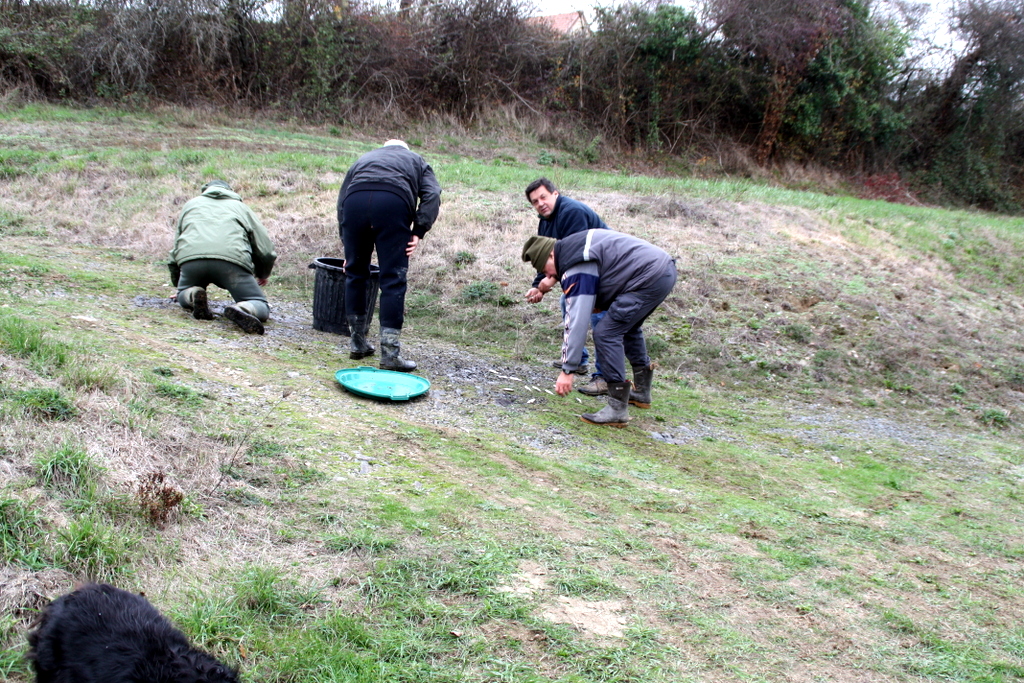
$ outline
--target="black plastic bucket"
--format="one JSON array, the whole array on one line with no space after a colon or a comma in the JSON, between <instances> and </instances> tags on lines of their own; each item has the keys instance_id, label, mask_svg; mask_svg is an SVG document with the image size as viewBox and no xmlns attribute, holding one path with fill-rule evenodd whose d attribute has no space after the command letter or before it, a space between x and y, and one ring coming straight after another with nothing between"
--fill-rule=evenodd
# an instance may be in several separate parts
<instances>
[{"instance_id":1,"label":"black plastic bucket","mask_svg":"<svg viewBox=\"0 0 1024 683\"><path fill-rule=\"evenodd\" d=\"M322 257L314 260L308 267L315 270L313 305L313 328L321 331L349 336L350 332L345 313L345 288L346 276L343 259ZM367 292L366 319L368 328L375 312L379 290L379 267L371 264Z\"/></svg>"}]
</instances>

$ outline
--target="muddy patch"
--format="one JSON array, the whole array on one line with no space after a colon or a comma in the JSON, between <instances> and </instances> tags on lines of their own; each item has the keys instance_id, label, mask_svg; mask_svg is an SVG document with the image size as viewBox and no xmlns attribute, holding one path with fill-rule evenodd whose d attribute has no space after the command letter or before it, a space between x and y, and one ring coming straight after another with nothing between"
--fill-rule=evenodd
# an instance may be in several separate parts
<instances>
[{"instance_id":1,"label":"muddy patch","mask_svg":"<svg viewBox=\"0 0 1024 683\"><path fill-rule=\"evenodd\" d=\"M614 638L623 638L628 621L626 604L619 600L591 601L576 597L562 596L546 596L551 590L549 582L551 573L544 565L530 561L525 561L519 565L519 572L513 576L510 584L499 587L497 591L509 593L523 597L541 596L547 597L541 615L545 619L554 623L570 625L581 632L595 637Z\"/></svg>"}]
</instances>

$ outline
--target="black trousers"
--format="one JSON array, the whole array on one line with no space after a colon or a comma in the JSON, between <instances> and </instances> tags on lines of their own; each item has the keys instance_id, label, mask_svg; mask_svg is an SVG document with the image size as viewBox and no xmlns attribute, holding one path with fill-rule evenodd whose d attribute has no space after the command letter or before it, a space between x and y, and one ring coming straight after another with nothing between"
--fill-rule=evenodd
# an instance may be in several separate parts
<instances>
[{"instance_id":1,"label":"black trousers","mask_svg":"<svg viewBox=\"0 0 1024 683\"><path fill-rule=\"evenodd\" d=\"M346 261L346 282L345 299L346 315L365 315L371 259L374 248L377 252L380 288L380 327L402 329L404 321L404 303L407 286L408 257L405 251L412 237L411 225L413 218L411 210L401 197L387 190L355 191L344 200L340 229Z\"/></svg>"}]
</instances>

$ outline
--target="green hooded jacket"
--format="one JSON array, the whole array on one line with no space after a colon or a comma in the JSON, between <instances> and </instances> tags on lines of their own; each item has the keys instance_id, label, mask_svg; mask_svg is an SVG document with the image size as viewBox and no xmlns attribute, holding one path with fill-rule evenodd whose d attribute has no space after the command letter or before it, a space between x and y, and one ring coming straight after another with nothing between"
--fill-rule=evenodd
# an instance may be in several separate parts
<instances>
[{"instance_id":1,"label":"green hooded jacket","mask_svg":"<svg viewBox=\"0 0 1024 683\"><path fill-rule=\"evenodd\" d=\"M171 262L180 265L188 261L199 259L215 259L227 261L243 267L259 279L269 277L277 257L273 244L264 227L256 216L242 201L237 193L219 186L210 186L199 196L186 203L178 218L174 246L170 255Z\"/></svg>"}]
</instances>

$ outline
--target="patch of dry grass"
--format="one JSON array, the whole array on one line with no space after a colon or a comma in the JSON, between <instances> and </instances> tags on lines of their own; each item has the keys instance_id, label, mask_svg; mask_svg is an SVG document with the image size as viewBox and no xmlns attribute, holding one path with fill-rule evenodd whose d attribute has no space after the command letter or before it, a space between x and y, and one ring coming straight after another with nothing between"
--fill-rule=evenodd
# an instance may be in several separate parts
<instances>
[{"instance_id":1,"label":"patch of dry grass","mask_svg":"<svg viewBox=\"0 0 1024 683\"><path fill-rule=\"evenodd\" d=\"M933 401L960 406L1004 405L1023 370L1018 362L1024 307L1016 296L1003 301L980 298L941 254L909 250L884 223L811 210L665 194L635 195L576 187L578 175L568 175L562 191L593 206L611 226L655 242L680 258L681 283L664 309L673 312L673 322L650 321L663 365L687 372L739 375L746 381L792 382L850 394L841 376L856 377L855 385L877 395L908 394L898 400ZM8 210L29 218L30 228L76 242L121 248L146 261L160 261L169 249L176 213L207 177L225 175L264 221L281 257L274 282L308 297L313 277L307 266L313 257L342 255L336 220L336 198L347 162L362 150L340 140L325 149L300 129L260 141L251 132L231 129L220 147L210 144L211 122L198 123L203 112L174 111L162 126L132 128L129 137L98 125L100 133L82 137L60 125L41 122L12 125L13 138L74 141L67 157L88 159L102 150L127 150L98 163L69 164L71 169L15 178L1 189ZM519 303L532 275L519 258L520 245L535 230L535 217L517 186L505 192L475 191L470 182L448 181L439 220L412 261L410 295L431 294L443 311L460 311L462 290L474 283L494 283L506 303ZM513 350L522 359L539 340L521 324ZM980 236L1012 258L1017 246L981 229ZM518 305L504 315L530 323L534 312ZM445 178L445 157L424 152ZM463 321L455 323L460 339L473 334ZM423 124L437 141L444 126ZM195 149L196 164L175 167ZM556 169L540 169L535 174L563 175ZM149 168L157 175L151 178L134 175ZM132 149L147 155L141 163Z\"/></svg>"}]
</instances>

